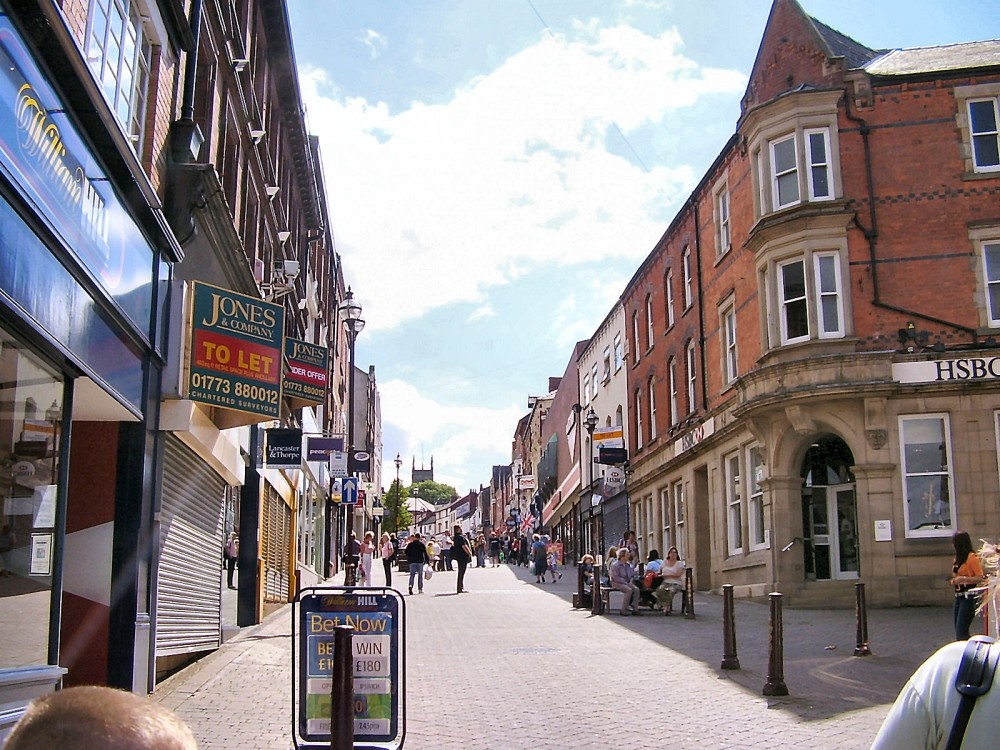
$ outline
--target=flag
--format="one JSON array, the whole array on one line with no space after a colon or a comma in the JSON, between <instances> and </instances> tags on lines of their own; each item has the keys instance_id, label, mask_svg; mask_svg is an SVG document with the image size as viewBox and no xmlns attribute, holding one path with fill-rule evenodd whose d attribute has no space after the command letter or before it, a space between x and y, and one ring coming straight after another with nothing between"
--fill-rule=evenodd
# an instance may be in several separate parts
<instances>
[{"instance_id":1,"label":"flag","mask_svg":"<svg viewBox=\"0 0 1000 750\"><path fill-rule=\"evenodd\" d=\"M535 519L533 514L529 513L524 519L521 526L522 531L526 532L533 528L534 523Z\"/></svg>"}]
</instances>

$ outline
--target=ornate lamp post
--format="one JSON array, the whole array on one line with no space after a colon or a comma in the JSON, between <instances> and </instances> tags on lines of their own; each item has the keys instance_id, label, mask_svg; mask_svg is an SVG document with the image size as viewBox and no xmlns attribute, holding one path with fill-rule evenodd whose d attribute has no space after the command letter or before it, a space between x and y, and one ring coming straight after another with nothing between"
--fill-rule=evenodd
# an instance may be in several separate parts
<instances>
[{"instance_id":1,"label":"ornate lamp post","mask_svg":"<svg viewBox=\"0 0 1000 750\"><path fill-rule=\"evenodd\" d=\"M355 345L357 337L365 326L365 321L361 318L362 308L354 299L353 294L349 286L344 301L338 306L338 312L347 334L349 346L348 403L347 407L348 425L347 447L349 472L350 475L354 454L354 395L355 373ZM345 586L352 586L356 584L356 568L358 561L351 539L354 524L355 506L349 506L347 510L346 526L347 550L347 563L345 571Z\"/></svg>"},{"instance_id":2,"label":"ornate lamp post","mask_svg":"<svg viewBox=\"0 0 1000 750\"><path fill-rule=\"evenodd\" d=\"M396 514L395 531L400 532L399 524L399 520L401 516L401 499L399 473L402 462L399 452L394 461L396 468Z\"/></svg>"},{"instance_id":3,"label":"ornate lamp post","mask_svg":"<svg viewBox=\"0 0 1000 750\"><path fill-rule=\"evenodd\" d=\"M587 462L589 467L587 475L588 481L588 488L591 500L590 516L591 520L591 539L596 539L596 519L593 508L593 433L600 419L591 406L583 422L588 434ZM601 613L602 602L601 598L600 569L595 567L593 573L593 578L591 591L592 605L592 613L597 614ZM599 543L594 553L599 556L600 552Z\"/></svg>"}]
</instances>

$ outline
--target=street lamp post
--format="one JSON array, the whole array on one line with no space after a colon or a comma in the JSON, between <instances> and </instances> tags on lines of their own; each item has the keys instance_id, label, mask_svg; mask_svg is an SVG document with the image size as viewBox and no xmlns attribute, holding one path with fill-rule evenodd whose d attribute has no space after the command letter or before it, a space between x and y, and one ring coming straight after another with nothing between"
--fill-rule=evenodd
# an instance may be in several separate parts
<instances>
[{"instance_id":1,"label":"street lamp post","mask_svg":"<svg viewBox=\"0 0 1000 750\"><path fill-rule=\"evenodd\" d=\"M347 334L349 347L348 402L347 408L348 424L347 446L348 462L348 472L350 475L354 454L354 396L355 374L355 345L357 337L365 326L365 321L361 318L362 308L354 299L353 294L349 286L344 300L337 308ZM345 571L345 586L352 586L356 584L356 566L358 561L352 540L355 506L347 506L346 530L347 544L347 563Z\"/></svg>"},{"instance_id":2,"label":"street lamp post","mask_svg":"<svg viewBox=\"0 0 1000 750\"><path fill-rule=\"evenodd\" d=\"M596 524L593 508L593 434L600 419L591 406L583 422L588 434L588 445L587 456L588 470L587 474L588 482L588 492L591 504L590 512L591 524L591 539L595 538L594 529ZM591 590L592 598L592 613L601 614L600 569L594 568ZM597 548L595 557L601 553Z\"/></svg>"},{"instance_id":3,"label":"street lamp post","mask_svg":"<svg viewBox=\"0 0 1000 750\"><path fill-rule=\"evenodd\" d=\"M402 462L399 452L394 461L396 468L396 520L395 524L397 533L401 530L399 524L401 515L401 498L399 474Z\"/></svg>"}]
</instances>

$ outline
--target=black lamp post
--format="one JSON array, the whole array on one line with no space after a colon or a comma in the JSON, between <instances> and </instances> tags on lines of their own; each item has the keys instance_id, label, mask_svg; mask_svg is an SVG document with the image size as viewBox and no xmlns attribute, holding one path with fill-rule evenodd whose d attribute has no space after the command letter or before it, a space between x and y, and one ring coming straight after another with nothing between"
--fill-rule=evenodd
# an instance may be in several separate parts
<instances>
[{"instance_id":1,"label":"black lamp post","mask_svg":"<svg viewBox=\"0 0 1000 750\"><path fill-rule=\"evenodd\" d=\"M354 299L353 294L349 286L344 301L338 306L338 312L346 330L349 346L348 403L347 407L348 425L347 447L348 461L348 474L352 474L352 466L354 458L354 395L355 373L355 345L357 337L365 326L365 321L361 318L362 308ZM347 544L347 563L345 571L345 586L352 586L356 584L356 566L358 562L351 537L353 532L355 506L347 506L346 530Z\"/></svg>"},{"instance_id":2,"label":"black lamp post","mask_svg":"<svg viewBox=\"0 0 1000 750\"><path fill-rule=\"evenodd\" d=\"M394 461L396 468L396 514L395 531L399 532L400 530L399 526L401 514L401 492L399 474L402 462L399 452Z\"/></svg>"},{"instance_id":3,"label":"black lamp post","mask_svg":"<svg viewBox=\"0 0 1000 750\"><path fill-rule=\"evenodd\" d=\"M591 406L584 420L584 425L588 434L588 442L587 459L588 467L588 487L591 505L590 511L591 525L591 538L596 539L595 529L596 525L596 520L593 509L593 434L599 420L597 415ZM600 568L594 566L591 590L592 601L591 605L593 614L600 614L602 610L601 588L600 577ZM599 544L596 553L600 554Z\"/></svg>"}]
</instances>

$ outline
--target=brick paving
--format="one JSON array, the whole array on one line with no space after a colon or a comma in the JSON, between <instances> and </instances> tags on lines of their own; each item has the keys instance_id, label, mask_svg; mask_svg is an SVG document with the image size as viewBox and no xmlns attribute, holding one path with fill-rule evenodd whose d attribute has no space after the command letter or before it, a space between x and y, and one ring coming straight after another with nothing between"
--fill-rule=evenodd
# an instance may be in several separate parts
<instances>
[{"instance_id":1,"label":"brick paving","mask_svg":"<svg viewBox=\"0 0 1000 750\"><path fill-rule=\"evenodd\" d=\"M695 749L724 748L867 748L900 687L923 659L951 638L951 612L948 606L868 611L870 657L854 657L857 629L853 610L783 610L784 677L789 697L763 697L768 661L769 606L766 599L735 601L738 670L723 670L722 597L697 593L694 619L649 612L625 619L615 614L598 617L571 607L575 570L570 569L559 583L536 584L525 568L469 569L466 595L454 595L454 573L437 573L421 595L406 596L407 687L404 748L412 750L499 750L563 748ZM158 685L154 698L178 711L193 728L202 748L292 748L290 608L286 607L255 627L247 628L217 651Z\"/></svg>"}]
</instances>

